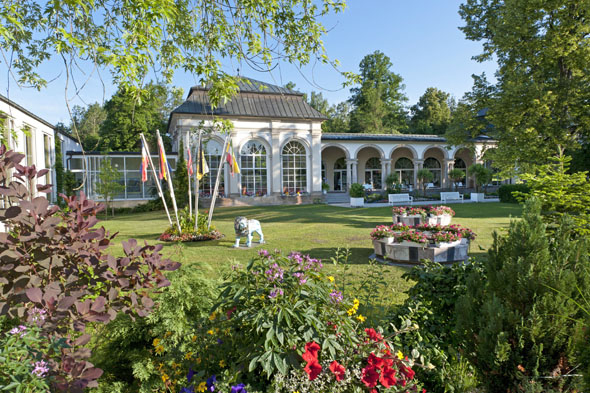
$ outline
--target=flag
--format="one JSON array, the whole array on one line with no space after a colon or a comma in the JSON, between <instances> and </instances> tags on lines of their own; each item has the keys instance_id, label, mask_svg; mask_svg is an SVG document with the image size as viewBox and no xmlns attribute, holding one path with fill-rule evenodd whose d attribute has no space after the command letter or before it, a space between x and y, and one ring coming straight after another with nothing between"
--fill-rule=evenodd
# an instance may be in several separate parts
<instances>
[{"instance_id":1,"label":"flag","mask_svg":"<svg viewBox=\"0 0 590 393\"><path fill-rule=\"evenodd\" d=\"M191 153L190 148L190 146L188 146L187 149L187 171L189 176L192 176L194 172L193 169L193 165Z\"/></svg>"},{"instance_id":2,"label":"flag","mask_svg":"<svg viewBox=\"0 0 590 393\"><path fill-rule=\"evenodd\" d=\"M240 174L240 170L233 151L233 146L231 140L230 141L227 146L226 155L226 160L230 167L230 172L232 176L236 173Z\"/></svg>"},{"instance_id":3,"label":"flag","mask_svg":"<svg viewBox=\"0 0 590 393\"><path fill-rule=\"evenodd\" d=\"M159 158L160 163L159 161L160 166L159 171L159 178L162 179L167 180L167 175L170 171L170 167L167 161L163 144L161 138L158 138Z\"/></svg>"},{"instance_id":4,"label":"flag","mask_svg":"<svg viewBox=\"0 0 590 393\"><path fill-rule=\"evenodd\" d=\"M205 158L204 151L202 147L202 144L200 144L199 147L197 154L198 155L197 168L197 177L200 181L204 176L205 174L209 173L209 168L207 162Z\"/></svg>"},{"instance_id":5,"label":"flag","mask_svg":"<svg viewBox=\"0 0 590 393\"><path fill-rule=\"evenodd\" d=\"M140 167L141 175L141 181L145 183L148 179L147 171L148 163L148 159L146 149L142 139L141 147L142 145L141 169Z\"/></svg>"}]
</instances>

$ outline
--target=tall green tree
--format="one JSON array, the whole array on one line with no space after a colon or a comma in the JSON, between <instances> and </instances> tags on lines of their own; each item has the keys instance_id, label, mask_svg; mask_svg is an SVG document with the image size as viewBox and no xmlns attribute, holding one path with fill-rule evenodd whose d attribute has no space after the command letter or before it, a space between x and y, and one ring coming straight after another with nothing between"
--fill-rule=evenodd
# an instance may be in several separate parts
<instances>
[{"instance_id":1,"label":"tall green tree","mask_svg":"<svg viewBox=\"0 0 590 393\"><path fill-rule=\"evenodd\" d=\"M329 112L329 119L322 123L322 131L328 133L336 133L349 132L350 128L350 121L351 105L348 101L344 101L334 105L332 105Z\"/></svg>"},{"instance_id":2,"label":"tall green tree","mask_svg":"<svg viewBox=\"0 0 590 393\"><path fill-rule=\"evenodd\" d=\"M320 21L325 16L345 9L345 0L294 0L274 1L258 0L250 1L232 0L220 2L213 0L147 0L139 2L116 0L111 1L63 0L40 2L34 0L4 1L0 3L0 46L5 53L12 53L9 66L18 83L32 85L40 89L48 83L39 70L43 62L54 57L63 65L69 79L88 63L88 70L94 68L110 70L115 84L139 100L147 75L153 75L168 84L172 82L175 71L180 69L195 76L201 84L211 83L210 96L214 105L234 95L238 89L237 78L223 71L221 59L252 62L263 69L270 69L281 59L301 66L315 60L337 66L327 55L323 45L323 37L327 31Z\"/></svg>"},{"instance_id":3,"label":"tall green tree","mask_svg":"<svg viewBox=\"0 0 590 393\"><path fill-rule=\"evenodd\" d=\"M105 214L105 218L108 217L108 211L114 198L125 189L124 185L119 182L122 180L122 175L116 167L113 167L110 159L106 158L101 161L100 170L98 176L98 180L95 184L96 191L103 199L106 205ZM112 216L114 216L114 207L112 210Z\"/></svg>"},{"instance_id":4,"label":"tall green tree","mask_svg":"<svg viewBox=\"0 0 590 393\"><path fill-rule=\"evenodd\" d=\"M100 131L102 125L106 119L107 113L104 107L97 102L84 107L76 105L72 109L72 124L69 129L74 130L73 135L76 139L79 137L84 149L90 151L96 150L99 147Z\"/></svg>"},{"instance_id":5,"label":"tall green tree","mask_svg":"<svg viewBox=\"0 0 590 393\"><path fill-rule=\"evenodd\" d=\"M100 129L100 151L135 151L139 149L140 143L140 133L144 133L151 146L155 146L155 132L158 128L160 131L165 130L169 114L174 108L182 103L182 89L168 88L164 85L151 82L146 85L147 94L141 102L137 102L132 95L122 88L105 103L106 118Z\"/></svg>"},{"instance_id":6,"label":"tall green tree","mask_svg":"<svg viewBox=\"0 0 590 393\"><path fill-rule=\"evenodd\" d=\"M178 207L181 208L188 205L188 176L187 165L184 154L185 149L184 148L183 141L180 141L179 146L178 156L176 165L176 169L174 173L173 181L174 191Z\"/></svg>"},{"instance_id":7,"label":"tall green tree","mask_svg":"<svg viewBox=\"0 0 590 393\"><path fill-rule=\"evenodd\" d=\"M536 166L547 163L551 156L559 155L565 147L577 146L582 137L590 133L590 112L586 109L590 95L590 30L588 22L590 15L590 3L586 1L557 0L549 2L543 1L467 0L460 8L460 14L466 23L461 29L468 39L483 43L483 52L475 58L480 61L495 59L498 63L497 79L487 115L494 128L499 147L495 160L502 167L516 167L522 172L533 170Z\"/></svg>"},{"instance_id":8,"label":"tall green tree","mask_svg":"<svg viewBox=\"0 0 590 393\"><path fill-rule=\"evenodd\" d=\"M450 94L433 87L428 87L417 103L410 108L411 112L410 129L414 132L422 134L431 134L440 135L444 134L451 120Z\"/></svg>"},{"instance_id":9,"label":"tall green tree","mask_svg":"<svg viewBox=\"0 0 590 393\"><path fill-rule=\"evenodd\" d=\"M375 52L364 57L359 66L360 70L361 83L359 87L352 88L350 101L353 106L351 114L350 126L352 132L377 133L396 133L407 128L407 115L403 105L408 99L403 93L404 87L402 77L390 70L393 66L389 57L379 51Z\"/></svg>"}]
</instances>

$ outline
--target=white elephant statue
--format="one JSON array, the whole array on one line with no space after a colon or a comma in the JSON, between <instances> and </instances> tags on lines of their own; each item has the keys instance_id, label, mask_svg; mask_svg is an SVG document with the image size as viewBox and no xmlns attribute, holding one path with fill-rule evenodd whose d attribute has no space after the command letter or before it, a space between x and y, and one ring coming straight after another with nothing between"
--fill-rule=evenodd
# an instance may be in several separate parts
<instances>
[{"instance_id":1,"label":"white elephant statue","mask_svg":"<svg viewBox=\"0 0 590 393\"><path fill-rule=\"evenodd\" d=\"M264 243L264 236L262 231L261 226L259 221L254 219L248 219L245 217L240 216L235 219L234 223L234 227L236 236L236 240L233 246L235 248L239 247L241 237L247 236L246 247L251 247L252 237L253 232L256 232L259 236L260 240L259 243L262 244Z\"/></svg>"}]
</instances>

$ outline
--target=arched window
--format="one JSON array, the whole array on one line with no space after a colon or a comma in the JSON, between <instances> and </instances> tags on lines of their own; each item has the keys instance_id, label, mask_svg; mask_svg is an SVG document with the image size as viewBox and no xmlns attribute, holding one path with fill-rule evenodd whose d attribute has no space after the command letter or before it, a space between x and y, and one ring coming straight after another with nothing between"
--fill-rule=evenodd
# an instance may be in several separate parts
<instances>
[{"instance_id":1,"label":"arched window","mask_svg":"<svg viewBox=\"0 0 590 393\"><path fill-rule=\"evenodd\" d=\"M282 151L283 187L283 193L288 193L307 192L307 178L306 155L305 147L300 143L296 141L290 141L284 146Z\"/></svg>"},{"instance_id":2,"label":"arched window","mask_svg":"<svg viewBox=\"0 0 590 393\"><path fill-rule=\"evenodd\" d=\"M402 157L397 160L394 165L394 171L398 176L399 181L405 186L414 185L414 165L410 158Z\"/></svg>"},{"instance_id":3,"label":"arched window","mask_svg":"<svg viewBox=\"0 0 590 393\"><path fill-rule=\"evenodd\" d=\"M347 175L346 160L343 156L335 161L334 166L334 191L345 191L347 188Z\"/></svg>"},{"instance_id":4,"label":"arched window","mask_svg":"<svg viewBox=\"0 0 590 393\"><path fill-rule=\"evenodd\" d=\"M370 184L372 189L382 189L381 178L381 160L377 157L373 157L368 159L365 165L365 184Z\"/></svg>"},{"instance_id":5,"label":"arched window","mask_svg":"<svg viewBox=\"0 0 590 393\"><path fill-rule=\"evenodd\" d=\"M267 152L265 146L261 143L257 141L248 141L242 148L240 152L241 172L241 177L242 195L253 196L262 196L267 194Z\"/></svg>"},{"instance_id":6,"label":"arched window","mask_svg":"<svg viewBox=\"0 0 590 393\"><path fill-rule=\"evenodd\" d=\"M209 172L201 179L199 187L202 196L209 197L213 194L218 171L222 154L222 145L217 141L212 139L204 143L203 147L205 155L205 159L209 168ZM219 195L224 195L224 174L222 170L220 177L219 190ZM197 156L192 160L197 162Z\"/></svg>"},{"instance_id":7,"label":"arched window","mask_svg":"<svg viewBox=\"0 0 590 393\"><path fill-rule=\"evenodd\" d=\"M435 158L430 157L430 158L425 159L424 164L424 168L428 169L433 173L434 177L432 182L436 187L440 187L441 185L441 180L442 176L441 165L439 161Z\"/></svg>"},{"instance_id":8,"label":"arched window","mask_svg":"<svg viewBox=\"0 0 590 393\"><path fill-rule=\"evenodd\" d=\"M463 186L467 186L466 182L467 168L465 161L461 158L456 158L454 162L453 169L457 169L461 170L464 174L462 179L459 181Z\"/></svg>"}]
</instances>

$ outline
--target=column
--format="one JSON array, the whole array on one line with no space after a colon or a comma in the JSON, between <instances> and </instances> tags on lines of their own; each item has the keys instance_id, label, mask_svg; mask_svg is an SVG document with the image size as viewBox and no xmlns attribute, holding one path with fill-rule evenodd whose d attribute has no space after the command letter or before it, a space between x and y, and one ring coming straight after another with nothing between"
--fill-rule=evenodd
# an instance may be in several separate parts
<instances>
[{"instance_id":1,"label":"column","mask_svg":"<svg viewBox=\"0 0 590 393\"><path fill-rule=\"evenodd\" d=\"M270 187L272 195L280 195L282 192L281 183L281 165L280 139L281 129L280 131L281 121L271 121L271 150L268 155L269 166L267 162L268 169L270 173Z\"/></svg>"},{"instance_id":2,"label":"column","mask_svg":"<svg viewBox=\"0 0 590 393\"><path fill-rule=\"evenodd\" d=\"M358 175L358 161L357 159L353 159L352 162L352 182L354 183L358 183L358 179L357 181Z\"/></svg>"},{"instance_id":3,"label":"column","mask_svg":"<svg viewBox=\"0 0 590 393\"><path fill-rule=\"evenodd\" d=\"M419 188L417 174L420 169L422 169L423 163L424 161L421 159L416 159L413 161L414 165L414 188Z\"/></svg>"},{"instance_id":4,"label":"column","mask_svg":"<svg viewBox=\"0 0 590 393\"><path fill-rule=\"evenodd\" d=\"M451 170L454 163L454 159L445 159L444 161L442 174L443 178L442 185L443 188L452 188L453 185L451 180L448 177L449 171Z\"/></svg>"},{"instance_id":5,"label":"column","mask_svg":"<svg viewBox=\"0 0 590 393\"><path fill-rule=\"evenodd\" d=\"M352 183L352 162L350 162L347 158L346 163L347 178L346 183L346 189L349 190Z\"/></svg>"},{"instance_id":6,"label":"column","mask_svg":"<svg viewBox=\"0 0 590 393\"><path fill-rule=\"evenodd\" d=\"M311 187L311 191L315 193L322 193L322 184L321 167L322 163L321 150L321 127L320 123L316 123L312 124L311 139L311 154L309 155L310 159L311 177L312 182ZM326 167L326 177L328 172Z\"/></svg>"},{"instance_id":7,"label":"column","mask_svg":"<svg viewBox=\"0 0 590 393\"><path fill-rule=\"evenodd\" d=\"M382 159L381 162L382 171L381 175L382 183L382 189L384 190L387 188L385 180L390 173L391 172L390 168L391 164L391 159Z\"/></svg>"}]
</instances>

